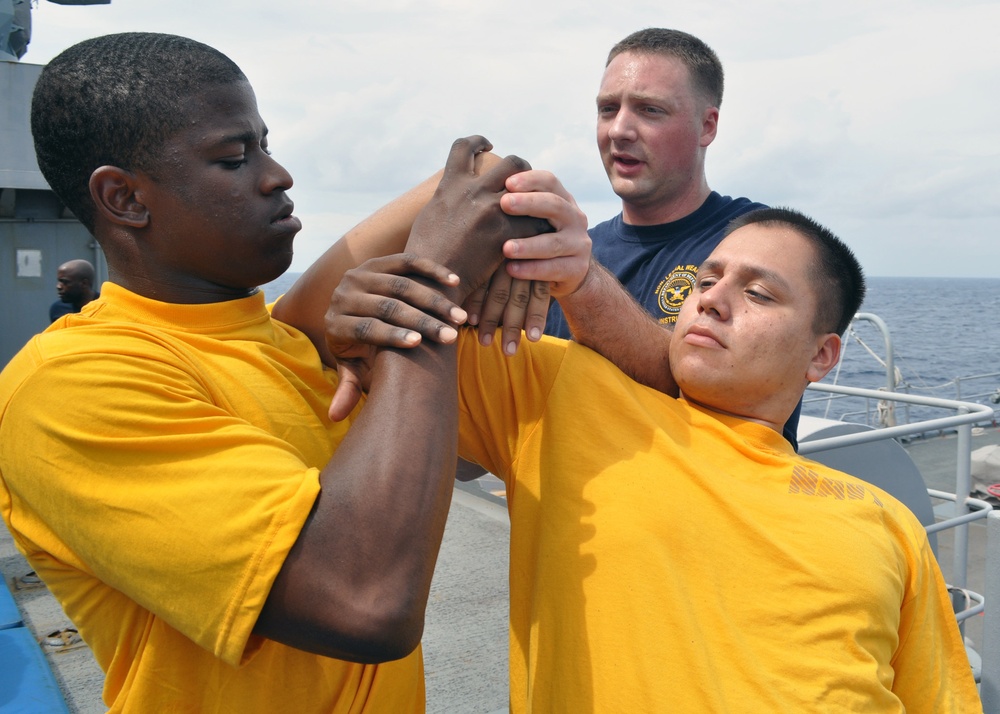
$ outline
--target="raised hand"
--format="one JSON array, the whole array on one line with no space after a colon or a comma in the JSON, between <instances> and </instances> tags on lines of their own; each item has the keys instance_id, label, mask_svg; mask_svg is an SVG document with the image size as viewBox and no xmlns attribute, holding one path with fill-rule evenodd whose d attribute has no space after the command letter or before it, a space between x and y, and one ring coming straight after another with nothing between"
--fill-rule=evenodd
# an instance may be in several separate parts
<instances>
[{"instance_id":1,"label":"raised hand","mask_svg":"<svg viewBox=\"0 0 1000 714\"><path fill-rule=\"evenodd\" d=\"M484 347L491 344L495 331L501 324L504 328L502 336L505 354L511 355L515 353L523 331L531 342L539 340L544 331L551 299L548 281L531 281L515 279L509 273L507 267L509 261L505 260L485 284L468 297L463 305L468 314L469 324L478 326L479 340Z\"/></svg>"},{"instance_id":2,"label":"raised hand","mask_svg":"<svg viewBox=\"0 0 1000 714\"><path fill-rule=\"evenodd\" d=\"M500 201L507 191L505 184L508 178L531 167L522 159L510 155L477 175L475 169L475 156L493 147L480 135L457 140L453 145L441 180L431 200L416 218L407 245L407 251L450 267L461 279L453 295L459 302L483 284L502 260L501 248L507 240L537 235L552 230L547 221L524 214L507 214L500 208Z\"/></svg>"},{"instance_id":3,"label":"raised hand","mask_svg":"<svg viewBox=\"0 0 1000 714\"><path fill-rule=\"evenodd\" d=\"M339 421L349 415L368 386L372 362L378 347L408 348L418 346L424 337L442 343L452 343L457 337L456 327L467 319L465 311L445 298L435 285L447 288L456 286L459 278L445 267L411 254L398 254L368 260L356 268L346 272L332 295L325 320L327 347L336 360L340 381L329 410L330 420ZM415 277L425 278L430 284L419 283Z\"/></svg>"},{"instance_id":4,"label":"raised hand","mask_svg":"<svg viewBox=\"0 0 1000 714\"><path fill-rule=\"evenodd\" d=\"M506 275L494 274L487 288L478 291L463 304L471 315L482 312L481 319L469 321L477 325L480 344L490 345L501 318L503 327L501 337L505 354L514 354L520 341L522 325L530 341L539 339L544 329L550 296L563 297L576 291L587 277L590 266L591 241L587 232L587 218L555 176L548 172L532 170L512 175L505 184L510 193L501 199L501 207L510 215L529 215L545 219L553 230L533 237L511 240L504 243L503 252L507 260L502 267Z\"/></svg>"},{"instance_id":5,"label":"raised hand","mask_svg":"<svg viewBox=\"0 0 1000 714\"><path fill-rule=\"evenodd\" d=\"M533 170L512 175L505 184L509 191L502 199L501 206L510 215L533 216L545 220L552 230L532 237L507 241L503 247L503 255L509 259L506 270L516 279L549 282L551 295L557 299L573 293L582 285L590 269L591 241L587 232L587 217L578 207L573 198L554 175L547 171Z\"/></svg>"}]
</instances>

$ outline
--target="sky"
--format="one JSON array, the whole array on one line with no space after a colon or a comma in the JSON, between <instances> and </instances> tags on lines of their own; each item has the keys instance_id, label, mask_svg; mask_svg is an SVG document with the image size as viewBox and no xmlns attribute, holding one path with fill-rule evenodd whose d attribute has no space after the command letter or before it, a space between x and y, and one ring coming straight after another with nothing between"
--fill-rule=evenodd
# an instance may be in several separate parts
<instances>
[{"instance_id":1,"label":"sky","mask_svg":"<svg viewBox=\"0 0 1000 714\"><path fill-rule=\"evenodd\" d=\"M238 63L253 84L274 155L296 178L290 193L305 227L297 239L292 271L301 271L354 224L443 165L453 139L474 133L488 137L499 154L516 154L557 175L595 225L621 209L604 173L595 142L595 97L609 48L632 31L652 26L677 28L699 36L718 53L726 70L726 86L717 139L707 151L708 184L720 193L803 210L846 240L871 276L1000 277L1000 54L996 42L1000 3L962 0L702 0L698 2L554 0L306 0L275 2L260 0L112 0L110 5L72 7L39 0L32 14L32 40L22 61L41 65L78 40L115 31L159 31L189 36L220 49Z\"/></svg>"}]
</instances>

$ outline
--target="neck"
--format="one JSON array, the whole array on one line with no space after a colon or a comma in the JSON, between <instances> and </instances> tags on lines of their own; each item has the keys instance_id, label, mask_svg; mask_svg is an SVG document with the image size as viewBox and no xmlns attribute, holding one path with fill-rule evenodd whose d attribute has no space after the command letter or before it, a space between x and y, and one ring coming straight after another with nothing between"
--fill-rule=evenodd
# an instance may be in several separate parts
<instances>
[{"instance_id":1,"label":"neck","mask_svg":"<svg viewBox=\"0 0 1000 714\"><path fill-rule=\"evenodd\" d=\"M789 407L773 403L762 405L756 405L752 407L735 405L729 408L723 408L697 400L682 392L680 397L689 403L705 410L721 415L759 424L782 434L785 425L795 408L797 401Z\"/></svg>"},{"instance_id":2,"label":"neck","mask_svg":"<svg viewBox=\"0 0 1000 714\"><path fill-rule=\"evenodd\" d=\"M622 205L623 219L625 223L638 226L653 225L659 225L673 222L689 216L701 207L712 192L703 176L701 181L693 185L681 194L672 197L654 204L646 205L631 203L623 200Z\"/></svg>"},{"instance_id":3,"label":"neck","mask_svg":"<svg viewBox=\"0 0 1000 714\"><path fill-rule=\"evenodd\" d=\"M205 282L196 283L189 280L172 280L165 276L154 280L147 276L130 274L109 267L109 278L113 282L140 296L161 302L177 304L208 304L244 298L256 293L259 288L229 288Z\"/></svg>"}]
</instances>

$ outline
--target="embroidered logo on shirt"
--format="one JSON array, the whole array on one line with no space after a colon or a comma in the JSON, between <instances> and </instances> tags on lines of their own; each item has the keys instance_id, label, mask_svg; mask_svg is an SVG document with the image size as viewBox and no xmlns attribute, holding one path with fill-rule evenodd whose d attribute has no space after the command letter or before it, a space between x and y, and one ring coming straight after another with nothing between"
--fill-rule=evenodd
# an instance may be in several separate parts
<instances>
[{"instance_id":1,"label":"embroidered logo on shirt","mask_svg":"<svg viewBox=\"0 0 1000 714\"><path fill-rule=\"evenodd\" d=\"M681 306L692 290L696 281L698 266L694 265L679 265L659 283L656 289L657 303L664 315L658 319L661 324L675 324Z\"/></svg>"},{"instance_id":2,"label":"embroidered logo on shirt","mask_svg":"<svg viewBox=\"0 0 1000 714\"><path fill-rule=\"evenodd\" d=\"M793 469L792 477L789 486L789 494L800 494L831 498L838 500L863 500L866 494L870 494L875 504L882 508L883 505L877 496L863 485L855 482L849 482L822 476L802 465L796 465Z\"/></svg>"}]
</instances>

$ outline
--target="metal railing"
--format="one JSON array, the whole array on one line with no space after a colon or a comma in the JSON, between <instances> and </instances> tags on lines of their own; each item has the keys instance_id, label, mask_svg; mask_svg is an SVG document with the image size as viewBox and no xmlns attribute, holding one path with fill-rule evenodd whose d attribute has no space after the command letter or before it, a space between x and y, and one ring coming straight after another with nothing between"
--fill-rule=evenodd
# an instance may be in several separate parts
<instances>
[{"instance_id":1,"label":"metal railing","mask_svg":"<svg viewBox=\"0 0 1000 714\"><path fill-rule=\"evenodd\" d=\"M929 533L952 528L956 529L953 576L953 585L964 588L967 581L968 553L968 523L985 518L992 507L984 501L972 498L971 457L971 426L993 417L992 407L980 404L886 391L816 383L809 386L809 390L849 397L886 400L954 411L953 415L857 433L825 438L800 444L799 453L805 455L834 448L920 434L937 430L953 429L957 432L956 449L956 477L954 494L928 489L931 498L953 500L955 504L954 516L928 527Z\"/></svg>"},{"instance_id":2,"label":"metal railing","mask_svg":"<svg viewBox=\"0 0 1000 714\"><path fill-rule=\"evenodd\" d=\"M1000 608L994 606L986 609L983 635L981 684L980 691L985 714L1000 714ZM1000 603L1000 512L994 511L988 515L987 521L988 533L986 573L984 592L986 598L993 603Z\"/></svg>"}]
</instances>

